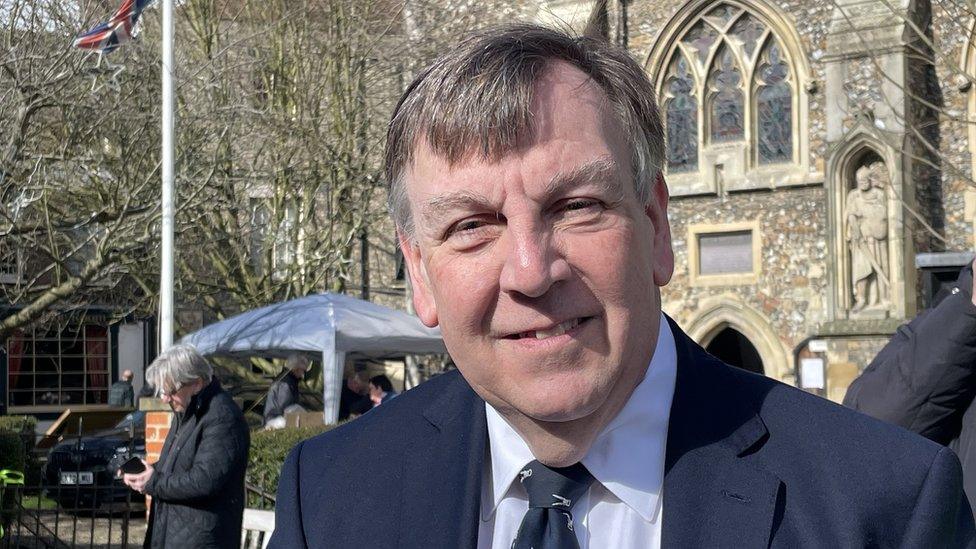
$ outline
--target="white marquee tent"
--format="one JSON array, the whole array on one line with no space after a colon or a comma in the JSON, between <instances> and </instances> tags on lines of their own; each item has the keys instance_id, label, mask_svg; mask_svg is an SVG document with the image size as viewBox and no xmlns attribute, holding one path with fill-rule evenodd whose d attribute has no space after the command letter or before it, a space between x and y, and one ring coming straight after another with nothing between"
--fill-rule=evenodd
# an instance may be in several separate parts
<instances>
[{"instance_id":1,"label":"white marquee tent","mask_svg":"<svg viewBox=\"0 0 976 549\"><path fill-rule=\"evenodd\" d=\"M324 293L300 298L255 309L207 326L182 338L180 342L194 345L203 355L236 357L259 355L267 357L284 357L295 352L322 354L325 422L337 420L345 357L380 358L400 357L406 354L442 353L446 352L439 330L426 328L414 315L343 295Z\"/></svg>"}]
</instances>

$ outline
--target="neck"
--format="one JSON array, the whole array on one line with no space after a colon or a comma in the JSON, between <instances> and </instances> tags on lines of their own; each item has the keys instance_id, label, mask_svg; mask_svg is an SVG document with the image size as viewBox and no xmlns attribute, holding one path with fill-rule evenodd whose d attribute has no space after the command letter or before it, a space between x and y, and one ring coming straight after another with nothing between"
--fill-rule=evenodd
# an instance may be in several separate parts
<instances>
[{"instance_id":1,"label":"neck","mask_svg":"<svg viewBox=\"0 0 976 549\"><path fill-rule=\"evenodd\" d=\"M511 417L511 415L500 412L525 441L536 459L550 467L564 467L579 462L587 453L602 429L609 421L598 421L592 416L568 422L546 422L533 420L525 416Z\"/></svg>"}]
</instances>

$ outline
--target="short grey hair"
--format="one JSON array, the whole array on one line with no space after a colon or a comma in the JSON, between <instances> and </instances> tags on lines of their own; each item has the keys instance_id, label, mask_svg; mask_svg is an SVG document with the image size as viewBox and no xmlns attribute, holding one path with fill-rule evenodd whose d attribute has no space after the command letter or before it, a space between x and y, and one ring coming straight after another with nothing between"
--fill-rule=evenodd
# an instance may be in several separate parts
<instances>
[{"instance_id":1,"label":"short grey hair","mask_svg":"<svg viewBox=\"0 0 976 549\"><path fill-rule=\"evenodd\" d=\"M418 75L404 93L394 111L388 128L385 164L390 212L399 231L409 238L414 236L413 220L403 179L419 143L423 142L452 165L478 153L484 159L495 160L516 149L520 139L534 132L531 108L535 85L554 61L567 62L587 75L606 95L610 107L627 135L637 198L646 206L652 198L651 189L661 172L664 158L663 129L653 87L642 67L622 48L612 45L603 37L574 36L562 31L529 24L517 24L475 34L436 60Z\"/></svg>"},{"instance_id":2,"label":"short grey hair","mask_svg":"<svg viewBox=\"0 0 976 549\"><path fill-rule=\"evenodd\" d=\"M308 370L310 365L310 359L301 353L295 353L288 356L285 363L285 368L289 370L301 369Z\"/></svg>"},{"instance_id":3,"label":"short grey hair","mask_svg":"<svg viewBox=\"0 0 976 549\"><path fill-rule=\"evenodd\" d=\"M213 379L213 367L193 346L184 344L175 344L159 354L146 371L146 380L155 390L156 395L160 396L167 388L171 389L188 384L201 378L208 383Z\"/></svg>"}]
</instances>

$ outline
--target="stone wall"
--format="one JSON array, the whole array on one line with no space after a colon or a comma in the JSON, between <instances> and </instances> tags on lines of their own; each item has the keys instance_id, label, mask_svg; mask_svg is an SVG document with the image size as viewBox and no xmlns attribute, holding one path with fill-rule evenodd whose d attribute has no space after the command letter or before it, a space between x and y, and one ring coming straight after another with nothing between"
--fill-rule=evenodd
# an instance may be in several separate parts
<instances>
[{"instance_id":1,"label":"stone wall","mask_svg":"<svg viewBox=\"0 0 976 549\"><path fill-rule=\"evenodd\" d=\"M699 305L704 298L724 295L731 292L765 317L783 342L791 347L808 335L811 327L825 321L826 267L825 223L826 219L824 191L820 187L767 192L753 192L730 195L724 198L712 197L672 200L669 211L675 256L675 273L670 284L663 289L662 295L665 309L681 323L691 323L700 309ZM696 287L689 284L688 224L715 224L718 229L723 224L743 220L759 220L761 229L761 273L757 284L746 286L708 286Z\"/></svg>"}]
</instances>

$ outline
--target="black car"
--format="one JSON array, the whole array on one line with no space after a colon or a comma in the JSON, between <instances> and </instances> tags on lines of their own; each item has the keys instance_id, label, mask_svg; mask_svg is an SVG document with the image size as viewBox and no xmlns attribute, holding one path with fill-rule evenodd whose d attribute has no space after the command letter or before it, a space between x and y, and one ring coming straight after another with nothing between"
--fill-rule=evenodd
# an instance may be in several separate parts
<instances>
[{"instance_id":1,"label":"black car","mask_svg":"<svg viewBox=\"0 0 976 549\"><path fill-rule=\"evenodd\" d=\"M132 457L145 457L145 412L133 411L111 429L78 438L64 439L51 449L42 474L49 497L55 499L65 509L97 509L108 504L130 501L142 501L142 496L130 490L116 474L119 467Z\"/></svg>"}]
</instances>

